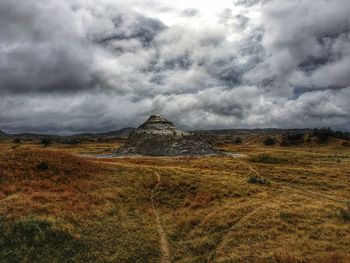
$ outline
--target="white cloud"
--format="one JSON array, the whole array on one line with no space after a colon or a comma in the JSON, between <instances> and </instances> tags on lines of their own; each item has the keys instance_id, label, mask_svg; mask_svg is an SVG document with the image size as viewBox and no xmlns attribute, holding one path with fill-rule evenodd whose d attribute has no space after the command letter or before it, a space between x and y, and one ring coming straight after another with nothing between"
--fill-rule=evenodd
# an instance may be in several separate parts
<instances>
[{"instance_id":1,"label":"white cloud","mask_svg":"<svg viewBox=\"0 0 350 263\"><path fill-rule=\"evenodd\" d=\"M106 130L138 125L148 114L156 112L164 114L184 128L290 127L331 126L349 128L350 110L348 105L350 81L348 70L350 66L350 20L348 13L350 2L346 0L331 1L287 0L220 0L216 1L184 0L177 1L141 0L67 0L63 1L23 0L12 2L0 0L0 128L13 131L31 131L70 132Z\"/></svg>"}]
</instances>

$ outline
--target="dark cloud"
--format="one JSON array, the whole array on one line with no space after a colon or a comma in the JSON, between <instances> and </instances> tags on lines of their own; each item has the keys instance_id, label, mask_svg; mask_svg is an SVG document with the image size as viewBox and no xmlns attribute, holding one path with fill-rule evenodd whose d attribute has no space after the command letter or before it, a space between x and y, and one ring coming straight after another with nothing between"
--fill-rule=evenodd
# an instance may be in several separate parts
<instances>
[{"instance_id":1,"label":"dark cloud","mask_svg":"<svg viewBox=\"0 0 350 263\"><path fill-rule=\"evenodd\" d=\"M200 10L193 8L190 8L186 9L181 12L181 16L188 17L192 17L197 16L200 12Z\"/></svg>"},{"instance_id":2,"label":"dark cloud","mask_svg":"<svg viewBox=\"0 0 350 263\"><path fill-rule=\"evenodd\" d=\"M114 42L118 43L118 41L132 40L134 39L140 42L143 47L149 47L156 36L158 34L166 29L166 26L160 20L137 15L132 21L128 21L129 18L127 14L124 14L112 19L113 20L115 27L112 31L103 36L97 36L97 42L102 43ZM123 49L120 50L124 51Z\"/></svg>"},{"instance_id":3,"label":"dark cloud","mask_svg":"<svg viewBox=\"0 0 350 263\"><path fill-rule=\"evenodd\" d=\"M235 0L233 1L234 5L239 6L251 7L258 4L262 3L266 3L271 0Z\"/></svg>"},{"instance_id":4,"label":"dark cloud","mask_svg":"<svg viewBox=\"0 0 350 263\"><path fill-rule=\"evenodd\" d=\"M234 5L221 10L213 21L201 24L204 12L198 9L177 10L164 4L157 8L158 1L116 1L98 0L93 4L89 1L40 1L28 0L12 1L0 0L0 128L9 131L71 132L108 130L137 125L152 113L163 113L184 128L293 127L331 126L349 129L350 111L349 105L350 95L350 20L349 16L350 2L346 0L331 1L287 0L282 2L275 0L234 0ZM177 17L181 22L168 25L160 19L164 16ZM148 15L139 10L147 8L154 10Z\"/></svg>"},{"instance_id":5,"label":"dark cloud","mask_svg":"<svg viewBox=\"0 0 350 263\"><path fill-rule=\"evenodd\" d=\"M318 4L308 1L286 1L283 6L277 1L271 1L263 6L263 25L266 31L264 36L263 43L265 50L268 52L264 68L274 75L278 84L283 83L283 86L288 87L288 84L308 86L316 88L323 87L327 88L336 87L346 87L350 86L350 80L346 69L350 64L349 47L350 49L349 32L350 18L347 14L350 9L350 2L341 0L336 2L322 0Z\"/></svg>"}]
</instances>

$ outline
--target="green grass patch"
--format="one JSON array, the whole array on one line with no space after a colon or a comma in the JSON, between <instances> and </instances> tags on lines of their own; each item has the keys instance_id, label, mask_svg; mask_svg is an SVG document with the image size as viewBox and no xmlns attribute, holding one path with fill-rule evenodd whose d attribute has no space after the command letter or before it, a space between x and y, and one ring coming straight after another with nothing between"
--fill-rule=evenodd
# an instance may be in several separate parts
<instances>
[{"instance_id":1,"label":"green grass patch","mask_svg":"<svg viewBox=\"0 0 350 263\"><path fill-rule=\"evenodd\" d=\"M47 222L32 219L28 219L13 223L9 223L2 219L0 219L0 262L74 262L79 252L83 247L81 243L68 233L67 233L56 228Z\"/></svg>"},{"instance_id":2,"label":"green grass patch","mask_svg":"<svg viewBox=\"0 0 350 263\"><path fill-rule=\"evenodd\" d=\"M272 164L278 164L289 163L289 160L285 158L277 157L266 154L262 154L260 155L255 155L250 157L250 161L253 162L257 163Z\"/></svg>"}]
</instances>

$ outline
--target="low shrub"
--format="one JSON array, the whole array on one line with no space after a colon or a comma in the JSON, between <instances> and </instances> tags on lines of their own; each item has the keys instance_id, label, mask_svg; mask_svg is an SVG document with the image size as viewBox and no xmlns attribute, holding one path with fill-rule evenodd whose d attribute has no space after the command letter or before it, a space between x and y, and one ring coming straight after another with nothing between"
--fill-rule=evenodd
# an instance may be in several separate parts
<instances>
[{"instance_id":1,"label":"low shrub","mask_svg":"<svg viewBox=\"0 0 350 263\"><path fill-rule=\"evenodd\" d=\"M50 139L46 138L41 140L41 144L45 147L47 147L51 145L52 143Z\"/></svg>"},{"instance_id":2,"label":"low shrub","mask_svg":"<svg viewBox=\"0 0 350 263\"><path fill-rule=\"evenodd\" d=\"M237 137L234 141L235 144L242 144L243 140L241 137Z\"/></svg>"},{"instance_id":3,"label":"low shrub","mask_svg":"<svg viewBox=\"0 0 350 263\"><path fill-rule=\"evenodd\" d=\"M58 142L59 143L70 145L76 145L82 143L83 139L73 138L66 138L64 139L59 139Z\"/></svg>"},{"instance_id":4,"label":"low shrub","mask_svg":"<svg viewBox=\"0 0 350 263\"><path fill-rule=\"evenodd\" d=\"M253 184L268 185L272 184L269 182L271 181L266 180L268 179L258 177L256 176L251 176L248 181L248 183Z\"/></svg>"},{"instance_id":5,"label":"low shrub","mask_svg":"<svg viewBox=\"0 0 350 263\"><path fill-rule=\"evenodd\" d=\"M284 134L282 137L281 146L286 146L299 145L304 143L304 134L291 134L287 133L289 134Z\"/></svg>"},{"instance_id":6,"label":"low shrub","mask_svg":"<svg viewBox=\"0 0 350 263\"><path fill-rule=\"evenodd\" d=\"M339 209L339 214L341 218L344 222L350 222L350 201L347 206L347 208L343 208Z\"/></svg>"},{"instance_id":7,"label":"low shrub","mask_svg":"<svg viewBox=\"0 0 350 263\"><path fill-rule=\"evenodd\" d=\"M17 138L13 140L13 143L16 144L21 144L21 139Z\"/></svg>"},{"instance_id":8,"label":"low shrub","mask_svg":"<svg viewBox=\"0 0 350 263\"><path fill-rule=\"evenodd\" d=\"M350 147L350 142L343 142L342 145L344 147Z\"/></svg>"},{"instance_id":9,"label":"low shrub","mask_svg":"<svg viewBox=\"0 0 350 263\"><path fill-rule=\"evenodd\" d=\"M319 143L326 143L329 139L331 137L347 140L350 140L350 134L349 132L337 131L333 131L331 128L327 127L329 128L315 129L314 129L311 135L311 137L315 137L317 138Z\"/></svg>"},{"instance_id":10,"label":"low shrub","mask_svg":"<svg viewBox=\"0 0 350 263\"><path fill-rule=\"evenodd\" d=\"M297 217L296 215L289 212L285 212L284 211L280 212L280 215L279 215L282 220L290 224L295 224L297 221Z\"/></svg>"},{"instance_id":11,"label":"low shrub","mask_svg":"<svg viewBox=\"0 0 350 263\"><path fill-rule=\"evenodd\" d=\"M49 167L47 163L45 162L40 162L40 163L36 165L36 169L41 172L46 171L50 168Z\"/></svg>"},{"instance_id":12,"label":"low shrub","mask_svg":"<svg viewBox=\"0 0 350 263\"><path fill-rule=\"evenodd\" d=\"M258 163L271 164L275 164L288 163L288 160L281 158L276 157L268 155L269 154L264 154L260 155L252 156L250 159L250 161Z\"/></svg>"},{"instance_id":13,"label":"low shrub","mask_svg":"<svg viewBox=\"0 0 350 263\"><path fill-rule=\"evenodd\" d=\"M264 145L267 146L271 146L276 144L277 142L278 141L274 138L272 137L267 137L264 141Z\"/></svg>"}]
</instances>

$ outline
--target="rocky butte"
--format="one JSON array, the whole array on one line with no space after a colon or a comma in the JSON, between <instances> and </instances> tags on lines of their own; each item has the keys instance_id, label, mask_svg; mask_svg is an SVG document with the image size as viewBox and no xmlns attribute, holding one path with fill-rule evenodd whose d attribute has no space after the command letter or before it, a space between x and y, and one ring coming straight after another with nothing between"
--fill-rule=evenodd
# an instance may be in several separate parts
<instances>
[{"instance_id":1,"label":"rocky butte","mask_svg":"<svg viewBox=\"0 0 350 263\"><path fill-rule=\"evenodd\" d=\"M196 135L177 129L173 123L158 115L153 115L148 118L148 120L131 133L124 145L119 148L116 153L118 155L134 155L157 156L187 156L210 155L217 154L218 152L211 144L201 139Z\"/></svg>"}]
</instances>

